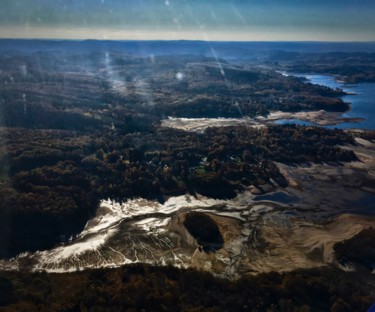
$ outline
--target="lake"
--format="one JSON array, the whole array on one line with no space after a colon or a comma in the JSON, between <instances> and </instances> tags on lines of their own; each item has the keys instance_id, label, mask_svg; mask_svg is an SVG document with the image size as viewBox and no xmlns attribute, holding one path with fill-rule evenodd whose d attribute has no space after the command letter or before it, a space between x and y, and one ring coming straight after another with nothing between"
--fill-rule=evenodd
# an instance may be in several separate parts
<instances>
[{"instance_id":1,"label":"lake","mask_svg":"<svg viewBox=\"0 0 375 312\"><path fill-rule=\"evenodd\" d=\"M332 88L340 88L349 93L356 93L354 94L349 94L342 97L345 102L351 103L351 109L342 115L345 117L356 118L358 117L366 119L359 123L344 123L337 125L327 127L332 128L348 129L353 128L373 130L375 129L375 83L369 83L347 84L336 81L334 76L329 75L311 74L291 74L300 77L304 77L308 79L308 82L315 84L323 85ZM291 123L295 123L292 120Z\"/></svg>"}]
</instances>

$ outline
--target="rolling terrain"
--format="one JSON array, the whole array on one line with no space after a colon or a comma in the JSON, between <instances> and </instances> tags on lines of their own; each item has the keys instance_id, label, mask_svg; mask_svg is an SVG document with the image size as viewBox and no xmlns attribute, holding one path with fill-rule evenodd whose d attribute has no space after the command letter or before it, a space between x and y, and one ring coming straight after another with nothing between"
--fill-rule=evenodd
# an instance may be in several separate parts
<instances>
[{"instance_id":1,"label":"rolling terrain","mask_svg":"<svg viewBox=\"0 0 375 312\"><path fill-rule=\"evenodd\" d=\"M0 293L8 293L5 299L0 294L0 306L7 306L9 310L21 308L79 310L102 305L112 295L116 303L134 285L131 302L121 303L139 309L165 301L164 310L174 305L177 311L186 306L216 310L208 289L205 293L208 300L191 304L192 292L198 291L191 279L231 294L220 306L235 311L235 292L240 288L258 298L241 303L242 310L249 310L249 304L274 311L293 306L301 309L345 311L365 310L375 298L371 236L375 221L373 206L375 189L375 130L336 129L323 126L351 121L360 123L363 119L343 116L352 106L343 100L344 90L310 83L301 77L285 75L283 71L327 73L349 83L373 82L373 44L323 44L327 53L319 53L320 44L212 43L211 47L201 42L126 42L1 40L0 65ZM54 295L54 288L61 283L76 283L70 294L60 294L66 304ZM312 125L274 124L278 119L306 118ZM353 257L355 246L352 241L363 245L371 258ZM170 299L155 294L159 287L177 286ZM134 299L142 295L144 284L149 285L150 297L142 303ZM29 295L28 279L41 292ZM190 299L174 299L180 291L189 293ZM323 298L321 303L308 299L303 293ZM338 278L344 286L333 285L328 276ZM359 282L350 286L347 281L354 278ZM111 283L120 286L115 290L109 288Z\"/></svg>"}]
</instances>

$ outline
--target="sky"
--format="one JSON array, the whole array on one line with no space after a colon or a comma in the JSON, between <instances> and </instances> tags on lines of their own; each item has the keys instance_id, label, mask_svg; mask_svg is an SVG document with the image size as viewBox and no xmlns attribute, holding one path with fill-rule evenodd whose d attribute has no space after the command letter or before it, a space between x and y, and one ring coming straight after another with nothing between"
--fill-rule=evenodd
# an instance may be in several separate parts
<instances>
[{"instance_id":1,"label":"sky","mask_svg":"<svg viewBox=\"0 0 375 312\"><path fill-rule=\"evenodd\" d=\"M176 40L241 41L375 41L375 0L205 0L35 0L0 0L0 38L34 38L67 39Z\"/></svg>"}]
</instances>

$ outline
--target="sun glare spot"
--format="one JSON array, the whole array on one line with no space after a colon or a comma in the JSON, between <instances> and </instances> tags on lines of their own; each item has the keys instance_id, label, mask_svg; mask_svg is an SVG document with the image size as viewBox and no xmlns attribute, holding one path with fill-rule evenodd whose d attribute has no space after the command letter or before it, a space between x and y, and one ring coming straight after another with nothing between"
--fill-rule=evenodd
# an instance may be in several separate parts
<instances>
[{"instance_id":1,"label":"sun glare spot","mask_svg":"<svg viewBox=\"0 0 375 312\"><path fill-rule=\"evenodd\" d=\"M181 81L184 77L184 74L180 72L179 71L176 75L177 80Z\"/></svg>"},{"instance_id":2,"label":"sun glare spot","mask_svg":"<svg viewBox=\"0 0 375 312\"><path fill-rule=\"evenodd\" d=\"M154 54L150 54L149 57L152 64L155 64L155 55Z\"/></svg>"}]
</instances>

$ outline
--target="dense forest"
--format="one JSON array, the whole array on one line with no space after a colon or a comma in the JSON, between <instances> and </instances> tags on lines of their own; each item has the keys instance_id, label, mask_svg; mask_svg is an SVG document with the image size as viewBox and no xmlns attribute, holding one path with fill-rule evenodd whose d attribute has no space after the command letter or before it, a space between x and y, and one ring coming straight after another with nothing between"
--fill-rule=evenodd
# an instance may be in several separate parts
<instances>
[{"instance_id":1,"label":"dense forest","mask_svg":"<svg viewBox=\"0 0 375 312\"><path fill-rule=\"evenodd\" d=\"M0 311L196 311L330 311L334 312L345 311L366 311L374 301L373 288L362 282L368 272L358 272L346 273L334 268L326 268L296 271L284 274L271 273L245 277L233 282L215 278L209 273L190 270L182 270L172 267L155 267L140 264L114 269L87 271L67 274L25 273L0 273Z\"/></svg>"},{"instance_id":2,"label":"dense forest","mask_svg":"<svg viewBox=\"0 0 375 312\"><path fill-rule=\"evenodd\" d=\"M373 271L375 268L375 231L372 227L364 230L350 240L344 241L336 244L334 249L338 261L344 264L351 264L363 266L367 268L368 270Z\"/></svg>"},{"instance_id":3,"label":"dense forest","mask_svg":"<svg viewBox=\"0 0 375 312\"><path fill-rule=\"evenodd\" d=\"M272 70L253 66L244 67L231 64L225 61L199 56L160 56L156 58L143 58L119 53L95 52L79 55L61 52L36 52L24 55L4 55L0 57L0 125L12 127L45 128L79 130L93 130L113 124L120 126L125 115L130 119L140 114L146 115L149 119L159 119L167 116L186 117L241 117L265 115L271 111L277 110L294 112L320 110L343 112L349 109L349 105L339 98L345 92L307 83L295 77L286 77Z\"/></svg>"},{"instance_id":4,"label":"dense forest","mask_svg":"<svg viewBox=\"0 0 375 312\"><path fill-rule=\"evenodd\" d=\"M269 59L276 63L278 68L282 68L288 72L299 73L319 73L336 75L338 79L348 83L371 82L375 82L375 53L357 52L352 52L308 53L279 51L271 53L271 54Z\"/></svg>"}]
</instances>

